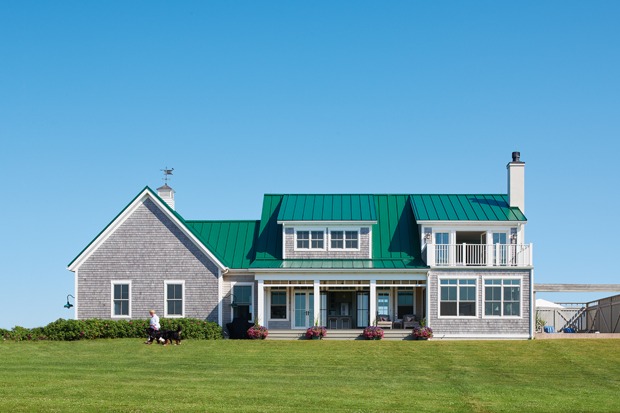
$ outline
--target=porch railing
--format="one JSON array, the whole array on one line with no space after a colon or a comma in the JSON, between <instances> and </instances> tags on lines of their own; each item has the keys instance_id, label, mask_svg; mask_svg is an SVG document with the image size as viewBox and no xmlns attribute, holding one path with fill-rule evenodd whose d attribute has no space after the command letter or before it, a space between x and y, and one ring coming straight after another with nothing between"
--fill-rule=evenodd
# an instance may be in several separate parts
<instances>
[{"instance_id":1,"label":"porch railing","mask_svg":"<svg viewBox=\"0 0 620 413\"><path fill-rule=\"evenodd\" d=\"M431 266L497 266L501 267L520 266L532 266L532 244L495 244L491 245L483 244L471 244L464 243L460 244L425 244L427 264Z\"/></svg>"}]
</instances>

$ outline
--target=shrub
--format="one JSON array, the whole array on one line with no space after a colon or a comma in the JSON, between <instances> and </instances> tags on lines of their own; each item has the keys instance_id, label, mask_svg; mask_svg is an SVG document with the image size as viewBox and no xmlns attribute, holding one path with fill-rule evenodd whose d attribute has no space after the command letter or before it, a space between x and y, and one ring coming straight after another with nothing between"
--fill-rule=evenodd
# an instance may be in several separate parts
<instances>
[{"instance_id":1,"label":"shrub","mask_svg":"<svg viewBox=\"0 0 620 413\"><path fill-rule=\"evenodd\" d=\"M433 336L433 332L431 328L429 327L424 327L420 326L422 327L417 327L413 329L412 334L415 339L425 339L432 338Z\"/></svg>"}]
</instances>

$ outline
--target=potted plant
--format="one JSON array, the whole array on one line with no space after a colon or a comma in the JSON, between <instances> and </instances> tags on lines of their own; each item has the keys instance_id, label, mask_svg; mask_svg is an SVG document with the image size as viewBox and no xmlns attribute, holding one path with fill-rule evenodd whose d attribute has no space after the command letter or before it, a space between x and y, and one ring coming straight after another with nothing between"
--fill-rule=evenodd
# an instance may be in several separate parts
<instances>
[{"instance_id":1,"label":"potted plant","mask_svg":"<svg viewBox=\"0 0 620 413\"><path fill-rule=\"evenodd\" d=\"M308 328L306 332L306 338L309 339L317 340L321 339L326 336L327 331L325 327L316 325L315 326Z\"/></svg>"},{"instance_id":2,"label":"potted plant","mask_svg":"<svg viewBox=\"0 0 620 413\"><path fill-rule=\"evenodd\" d=\"M265 327L260 325L258 321L254 324L254 325L247 330L247 337L251 339L265 339L268 335L268 329Z\"/></svg>"},{"instance_id":3,"label":"potted plant","mask_svg":"<svg viewBox=\"0 0 620 413\"><path fill-rule=\"evenodd\" d=\"M415 327L412 332L414 339L419 340L427 340L432 337L433 337L433 332L431 328L429 327L423 326L419 326L421 327Z\"/></svg>"},{"instance_id":4,"label":"potted plant","mask_svg":"<svg viewBox=\"0 0 620 413\"><path fill-rule=\"evenodd\" d=\"M383 338L384 336L384 330L381 328L377 326L367 326L363 331L363 336L370 340L379 340Z\"/></svg>"}]
</instances>

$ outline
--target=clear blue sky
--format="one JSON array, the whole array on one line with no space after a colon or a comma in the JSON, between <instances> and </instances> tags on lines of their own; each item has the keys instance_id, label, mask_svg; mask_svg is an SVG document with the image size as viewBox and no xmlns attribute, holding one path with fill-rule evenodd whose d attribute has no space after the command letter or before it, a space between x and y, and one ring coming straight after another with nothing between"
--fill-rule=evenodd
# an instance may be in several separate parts
<instances>
[{"instance_id":1,"label":"clear blue sky","mask_svg":"<svg viewBox=\"0 0 620 413\"><path fill-rule=\"evenodd\" d=\"M75 284L66 266L146 184L156 189L162 182L160 168L173 167L177 209L187 219L260 219L262 194L272 192L505 193L506 167L512 151L519 150L526 165L527 242L534 242L536 283L619 283L615 237L620 231L617 215L620 144L620 1L544 1L451 1L173 2L0 1L0 166L2 170L0 253L1 289L0 328L41 326L74 313L62 307ZM598 298L565 294L541 297L566 301Z\"/></svg>"}]
</instances>

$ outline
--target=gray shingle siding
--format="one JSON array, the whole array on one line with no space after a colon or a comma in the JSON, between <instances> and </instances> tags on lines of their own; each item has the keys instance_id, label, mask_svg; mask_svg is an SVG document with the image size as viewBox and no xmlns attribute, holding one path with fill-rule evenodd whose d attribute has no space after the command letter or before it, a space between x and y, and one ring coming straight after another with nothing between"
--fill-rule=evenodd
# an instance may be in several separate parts
<instances>
[{"instance_id":1,"label":"gray shingle siding","mask_svg":"<svg viewBox=\"0 0 620 413\"><path fill-rule=\"evenodd\" d=\"M218 322L218 293L217 266L148 198L104 241L80 267L78 271L78 318L111 318L111 281L116 280L131 280L131 314L134 319L148 318L148 309L155 309L160 317L164 317L165 280L184 280L185 286L185 317L193 317Z\"/></svg>"},{"instance_id":2,"label":"gray shingle siding","mask_svg":"<svg viewBox=\"0 0 620 413\"><path fill-rule=\"evenodd\" d=\"M434 270L430 271L428 281L430 300L428 320L430 325L433 329L436 338L445 335L474 336L479 335L526 335L530 333L530 287L531 273L527 271L500 271L496 269L492 271L471 270L455 271L440 271ZM439 318L439 289L438 280L442 277L472 277L476 277L477 287L477 318ZM521 279L521 318L484 318L483 277L495 278L512 277L517 277Z\"/></svg>"}]
</instances>

